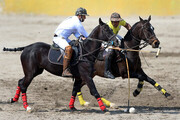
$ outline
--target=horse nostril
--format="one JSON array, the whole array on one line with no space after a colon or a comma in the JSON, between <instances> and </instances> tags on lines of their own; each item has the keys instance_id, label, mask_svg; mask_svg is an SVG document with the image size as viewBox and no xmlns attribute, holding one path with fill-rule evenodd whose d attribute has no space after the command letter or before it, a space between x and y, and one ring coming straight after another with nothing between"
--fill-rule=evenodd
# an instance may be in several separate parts
<instances>
[{"instance_id":1,"label":"horse nostril","mask_svg":"<svg viewBox=\"0 0 180 120\"><path fill-rule=\"evenodd\" d=\"M157 48L158 48L160 43L158 41L154 43L154 47Z\"/></svg>"}]
</instances>

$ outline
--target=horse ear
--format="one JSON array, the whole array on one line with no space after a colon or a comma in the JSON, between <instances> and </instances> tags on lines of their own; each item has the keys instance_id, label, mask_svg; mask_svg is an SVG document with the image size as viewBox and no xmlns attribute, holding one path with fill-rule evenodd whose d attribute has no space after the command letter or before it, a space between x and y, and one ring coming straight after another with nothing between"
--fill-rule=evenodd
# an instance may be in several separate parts
<instances>
[{"instance_id":1,"label":"horse ear","mask_svg":"<svg viewBox=\"0 0 180 120\"><path fill-rule=\"evenodd\" d=\"M104 23L101 19L100 17L99 19L99 24L102 26Z\"/></svg>"},{"instance_id":2,"label":"horse ear","mask_svg":"<svg viewBox=\"0 0 180 120\"><path fill-rule=\"evenodd\" d=\"M143 19L139 16L140 21L143 21Z\"/></svg>"},{"instance_id":3,"label":"horse ear","mask_svg":"<svg viewBox=\"0 0 180 120\"><path fill-rule=\"evenodd\" d=\"M148 19L149 22L151 19L151 14Z\"/></svg>"}]
</instances>

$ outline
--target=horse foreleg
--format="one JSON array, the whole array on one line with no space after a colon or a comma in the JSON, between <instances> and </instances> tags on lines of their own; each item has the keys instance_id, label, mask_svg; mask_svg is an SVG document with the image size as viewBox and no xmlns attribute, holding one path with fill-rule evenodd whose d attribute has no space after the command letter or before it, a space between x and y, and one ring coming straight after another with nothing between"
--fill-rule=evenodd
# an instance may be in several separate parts
<instances>
[{"instance_id":1,"label":"horse foreleg","mask_svg":"<svg viewBox=\"0 0 180 120\"><path fill-rule=\"evenodd\" d=\"M135 97L139 95L143 88L144 82L144 80L139 80L137 87L137 88L138 89L134 90L133 95Z\"/></svg>"},{"instance_id":2,"label":"horse foreleg","mask_svg":"<svg viewBox=\"0 0 180 120\"><path fill-rule=\"evenodd\" d=\"M83 97L82 92L77 92L78 98L81 106L85 106L85 107L89 106L90 103L85 101Z\"/></svg>"},{"instance_id":3,"label":"horse foreleg","mask_svg":"<svg viewBox=\"0 0 180 120\"><path fill-rule=\"evenodd\" d=\"M87 85L90 90L91 95L92 95L97 99L99 106L102 111L106 111L106 107L104 105L98 92L92 79L93 78L89 78L87 82Z\"/></svg>"},{"instance_id":4,"label":"horse foreleg","mask_svg":"<svg viewBox=\"0 0 180 120\"><path fill-rule=\"evenodd\" d=\"M79 101L81 106L87 106L85 107L89 106L90 103L85 101L81 92L79 92L77 93ZM112 103L104 98L102 96L101 98L102 102L108 107L113 108L117 108L117 106L113 103Z\"/></svg>"},{"instance_id":5,"label":"horse foreleg","mask_svg":"<svg viewBox=\"0 0 180 120\"><path fill-rule=\"evenodd\" d=\"M90 103L85 101L82 94L81 89L79 90L81 91L77 92L77 95L81 106L83 106L88 107ZM84 83L83 81L81 84L81 88L86 84Z\"/></svg>"},{"instance_id":6,"label":"horse foreleg","mask_svg":"<svg viewBox=\"0 0 180 120\"><path fill-rule=\"evenodd\" d=\"M95 85L93 80L92 78L94 69L93 68L93 64L92 64L85 62L81 62L83 63L79 64L79 71L81 78L87 85L90 91L91 95L92 95L97 99L99 106L102 111L106 111L106 107L104 105L98 92Z\"/></svg>"},{"instance_id":7,"label":"horse foreleg","mask_svg":"<svg viewBox=\"0 0 180 120\"><path fill-rule=\"evenodd\" d=\"M138 88L134 90L133 95L135 97L139 95L143 88L144 82L145 78L146 80L146 74L145 76L143 72L143 74L141 73L142 74L132 73L130 74L130 78L137 78L139 81L137 87Z\"/></svg>"},{"instance_id":8,"label":"horse foreleg","mask_svg":"<svg viewBox=\"0 0 180 120\"><path fill-rule=\"evenodd\" d=\"M169 99L173 99L173 97L163 88L156 82L154 80L147 76L147 77L146 81L153 85L156 89L162 93L165 97Z\"/></svg>"},{"instance_id":9,"label":"horse foreleg","mask_svg":"<svg viewBox=\"0 0 180 120\"><path fill-rule=\"evenodd\" d=\"M82 80L81 79L77 79L76 77L73 87L72 95L69 103L69 107L71 110L75 110L76 108L74 106L76 96L78 92L80 92Z\"/></svg>"}]
</instances>

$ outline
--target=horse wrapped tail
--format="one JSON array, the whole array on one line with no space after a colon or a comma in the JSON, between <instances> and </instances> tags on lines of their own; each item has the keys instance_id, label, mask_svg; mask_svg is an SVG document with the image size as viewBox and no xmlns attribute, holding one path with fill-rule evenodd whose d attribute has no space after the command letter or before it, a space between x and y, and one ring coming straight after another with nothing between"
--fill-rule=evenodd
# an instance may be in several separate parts
<instances>
[{"instance_id":1,"label":"horse wrapped tail","mask_svg":"<svg viewBox=\"0 0 180 120\"><path fill-rule=\"evenodd\" d=\"M15 51L20 51L24 50L25 47L12 48L8 48L4 47L3 50L4 51L12 51L17 52Z\"/></svg>"}]
</instances>

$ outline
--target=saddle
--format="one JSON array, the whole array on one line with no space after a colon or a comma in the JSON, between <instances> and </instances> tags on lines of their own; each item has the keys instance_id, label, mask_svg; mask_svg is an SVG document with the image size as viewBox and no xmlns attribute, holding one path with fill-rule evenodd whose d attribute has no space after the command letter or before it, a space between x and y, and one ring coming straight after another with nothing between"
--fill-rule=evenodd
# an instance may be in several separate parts
<instances>
[{"instance_id":1,"label":"saddle","mask_svg":"<svg viewBox=\"0 0 180 120\"><path fill-rule=\"evenodd\" d=\"M48 54L48 59L50 63L59 65L63 65L63 60L65 52L62 48L61 48L55 43L54 42L51 46L51 47ZM70 64L73 65L77 63L78 61L79 52L79 48L76 44L75 46L75 40L72 40L69 44L72 46L73 52Z\"/></svg>"}]
</instances>

